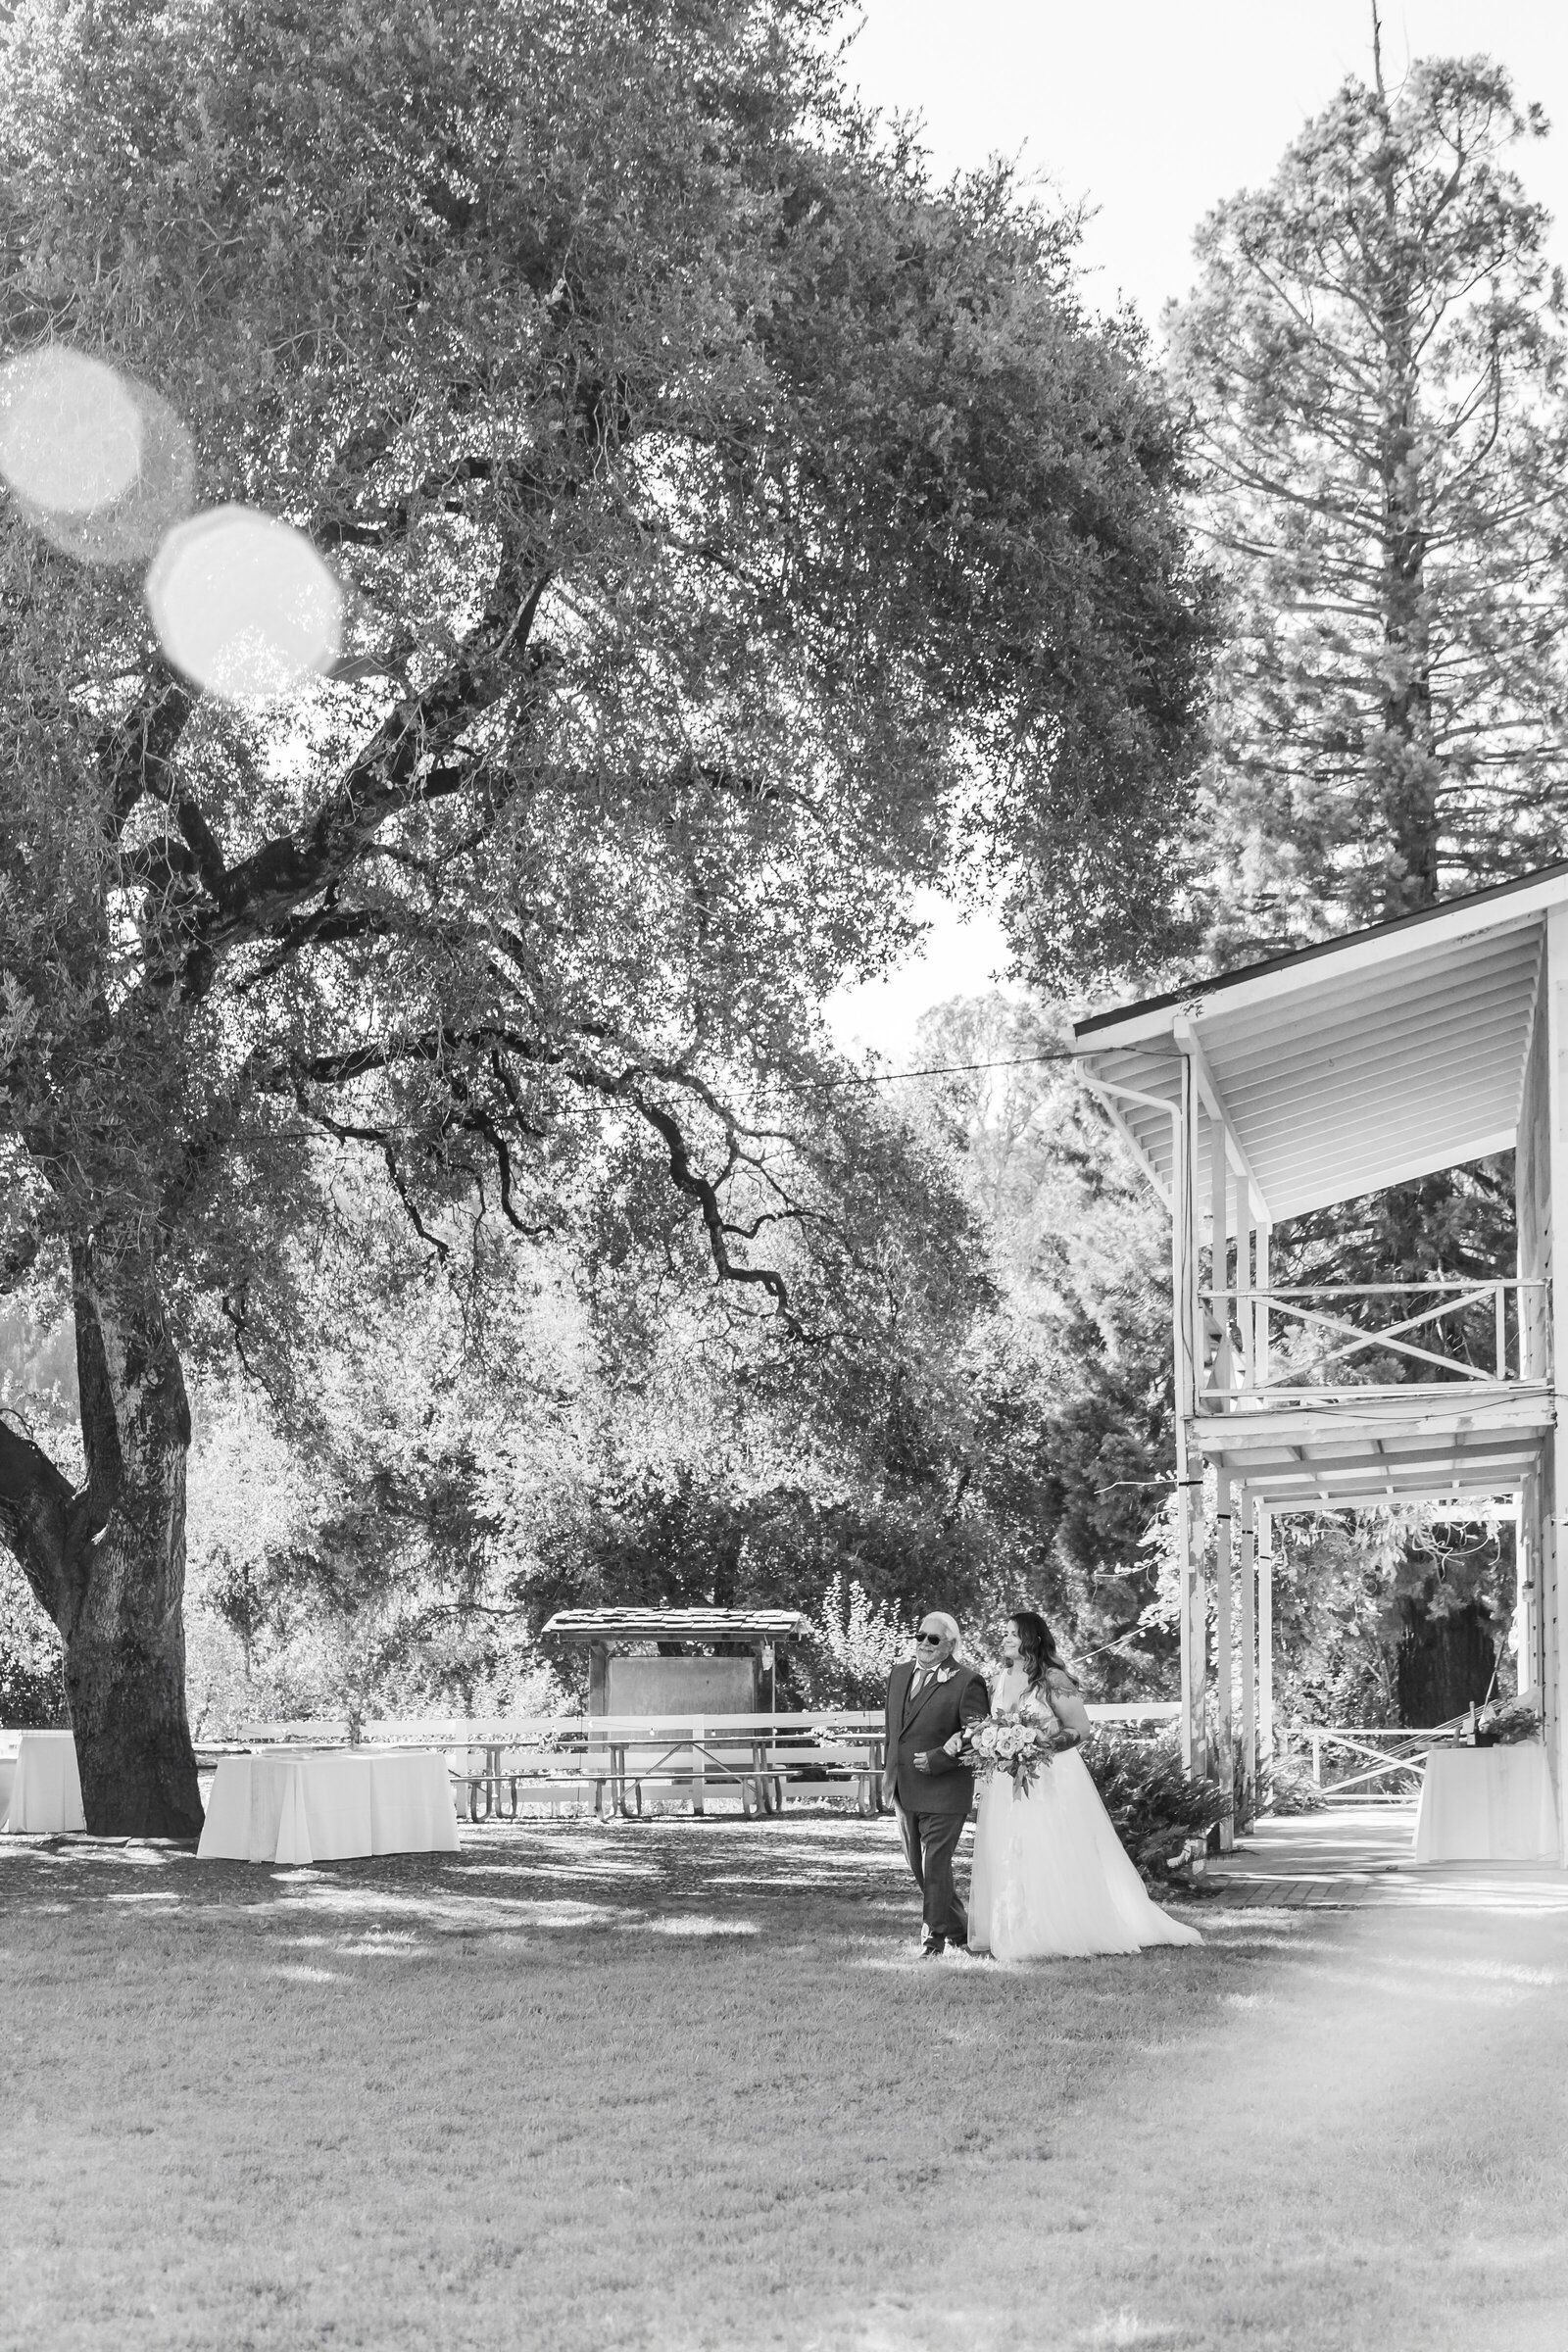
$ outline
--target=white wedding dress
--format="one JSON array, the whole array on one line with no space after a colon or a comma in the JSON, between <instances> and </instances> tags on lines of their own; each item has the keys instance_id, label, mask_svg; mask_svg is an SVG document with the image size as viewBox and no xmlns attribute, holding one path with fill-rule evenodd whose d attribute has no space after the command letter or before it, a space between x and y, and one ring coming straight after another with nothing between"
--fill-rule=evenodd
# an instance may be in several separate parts
<instances>
[{"instance_id":1,"label":"white wedding dress","mask_svg":"<svg viewBox=\"0 0 1568 2352\"><path fill-rule=\"evenodd\" d=\"M969 1903L969 1950L991 1953L999 1961L1133 1952L1153 1944L1200 1944L1198 1930L1167 1915L1152 1901L1132 1860L1128 1857L1080 1754L1066 1749L1039 1771L1028 1793L1020 1793L1003 1771L981 1782ZM1057 1683L1062 1716L1050 1703L1050 1674L1032 1693L1021 1666L1005 1670L993 1691L993 1712L1011 1713L1047 1728L1082 1710L1068 1677Z\"/></svg>"}]
</instances>

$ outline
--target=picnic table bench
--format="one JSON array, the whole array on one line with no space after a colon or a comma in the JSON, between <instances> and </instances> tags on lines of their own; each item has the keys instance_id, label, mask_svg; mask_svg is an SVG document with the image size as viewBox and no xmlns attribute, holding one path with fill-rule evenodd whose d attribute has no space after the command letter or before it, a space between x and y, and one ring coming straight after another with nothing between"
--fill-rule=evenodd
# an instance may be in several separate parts
<instances>
[{"instance_id":1,"label":"picnic table bench","mask_svg":"<svg viewBox=\"0 0 1568 2352\"><path fill-rule=\"evenodd\" d=\"M520 1801L587 1803L601 1816L641 1814L645 1789L664 1789L687 1798L701 1815L710 1794L737 1793L746 1817L782 1812L787 1790L837 1788L852 1790L858 1810L866 1817L880 1812L885 1724L882 1709L829 1709L794 1712L617 1717L598 1715L527 1719L438 1718L350 1723L338 1720L260 1724L252 1727L252 1739L280 1742L419 1744L442 1749L471 1820L516 1816ZM1107 1723L1175 1718L1177 1701L1089 1706L1091 1720Z\"/></svg>"}]
</instances>

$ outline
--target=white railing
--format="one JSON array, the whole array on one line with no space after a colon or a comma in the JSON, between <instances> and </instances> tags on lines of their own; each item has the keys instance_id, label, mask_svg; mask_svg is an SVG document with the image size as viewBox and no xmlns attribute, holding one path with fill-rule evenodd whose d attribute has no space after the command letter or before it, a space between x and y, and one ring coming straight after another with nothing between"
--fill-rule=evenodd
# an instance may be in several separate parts
<instances>
[{"instance_id":1,"label":"white railing","mask_svg":"<svg viewBox=\"0 0 1568 2352\"><path fill-rule=\"evenodd\" d=\"M1330 1801L1389 1801L1418 1793L1428 1754L1434 1745L1448 1745L1467 1717L1461 1716L1426 1729L1319 1726L1285 1726L1280 1730L1280 1762L1288 1767L1308 1768L1313 1781ZM1347 1771L1335 1768L1347 1762L1357 1768Z\"/></svg>"},{"instance_id":2,"label":"white railing","mask_svg":"<svg viewBox=\"0 0 1568 2352\"><path fill-rule=\"evenodd\" d=\"M1387 1394L1409 1388L1467 1382L1494 1385L1524 1380L1550 1381L1549 1319L1545 1311L1546 1281L1492 1278L1416 1283L1218 1289L1200 1292L1205 1322L1204 1374L1198 1400L1200 1410L1222 1410L1244 1398L1262 1404L1283 1396L1342 1395L1348 1389ZM1435 1326L1480 1308L1486 1312L1489 1361L1482 1363L1421 1346L1410 1335L1441 1337ZM1352 1323L1308 1301L1413 1298L1436 1294L1436 1302L1382 1325ZM1399 1382L1381 1384L1312 1377L1368 1351L1393 1354L1418 1369ZM1282 1344L1289 1337L1296 1343L1288 1356Z\"/></svg>"}]
</instances>

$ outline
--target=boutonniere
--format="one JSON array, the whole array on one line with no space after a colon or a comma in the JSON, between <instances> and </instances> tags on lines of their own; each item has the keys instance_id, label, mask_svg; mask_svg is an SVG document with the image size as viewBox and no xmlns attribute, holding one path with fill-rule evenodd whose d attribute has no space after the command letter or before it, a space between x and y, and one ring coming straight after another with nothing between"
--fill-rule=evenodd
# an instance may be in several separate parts
<instances>
[{"instance_id":1,"label":"boutonniere","mask_svg":"<svg viewBox=\"0 0 1568 2352\"><path fill-rule=\"evenodd\" d=\"M937 1679L939 1687L954 1679L956 1670L953 1668L943 1668L938 1670Z\"/></svg>"}]
</instances>

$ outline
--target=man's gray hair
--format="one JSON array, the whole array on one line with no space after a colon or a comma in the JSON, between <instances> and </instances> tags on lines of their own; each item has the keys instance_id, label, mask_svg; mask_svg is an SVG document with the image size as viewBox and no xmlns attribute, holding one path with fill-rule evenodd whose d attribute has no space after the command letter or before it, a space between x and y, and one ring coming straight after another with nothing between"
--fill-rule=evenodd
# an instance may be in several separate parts
<instances>
[{"instance_id":1,"label":"man's gray hair","mask_svg":"<svg viewBox=\"0 0 1568 2352\"><path fill-rule=\"evenodd\" d=\"M951 1614L938 1610L928 1610L921 1616L920 1625L934 1624L940 1626L945 1639L949 1640L956 1646L961 1638L959 1624Z\"/></svg>"}]
</instances>

